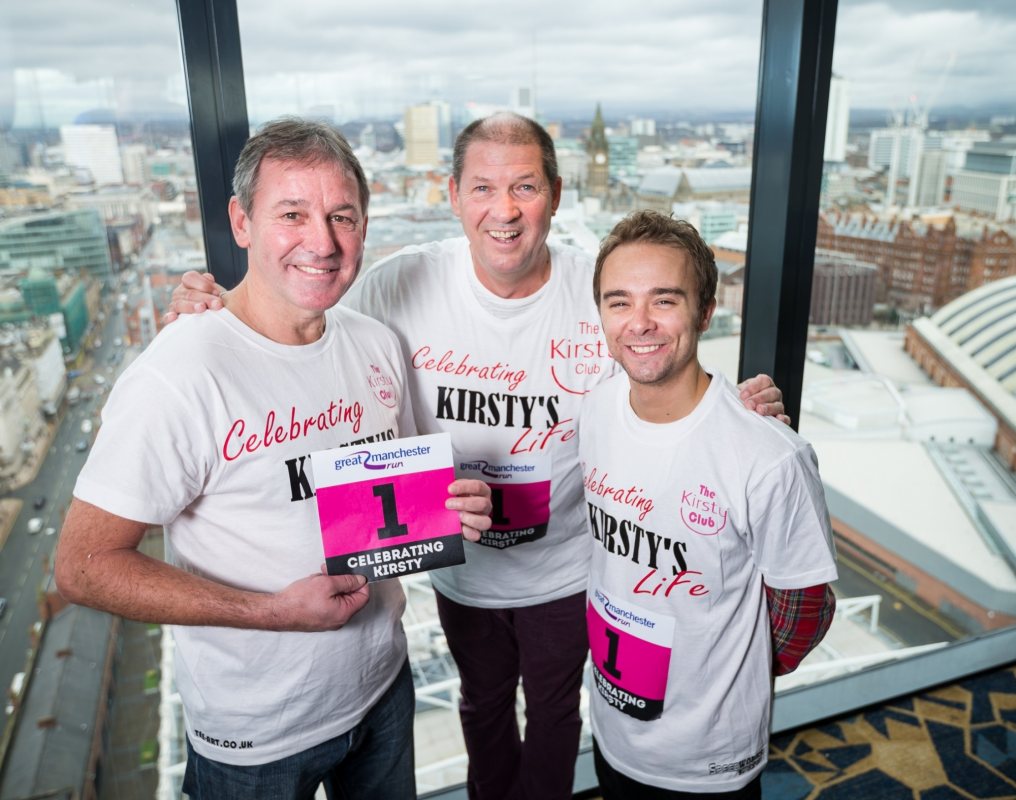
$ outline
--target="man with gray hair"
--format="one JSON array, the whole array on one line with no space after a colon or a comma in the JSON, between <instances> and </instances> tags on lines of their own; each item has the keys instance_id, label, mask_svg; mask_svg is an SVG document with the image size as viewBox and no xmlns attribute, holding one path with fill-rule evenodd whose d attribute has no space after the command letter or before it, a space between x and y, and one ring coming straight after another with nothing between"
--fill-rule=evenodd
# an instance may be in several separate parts
<instances>
[{"instance_id":1,"label":"man with gray hair","mask_svg":"<svg viewBox=\"0 0 1016 800\"><path fill-rule=\"evenodd\" d=\"M247 142L238 161L229 213L234 238L248 253L248 271L219 314L192 317L163 332L119 379L103 411L103 425L76 485L57 552L55 576L66 599L133 619L173 625L177 681L187 726L188 760L183 789L192 799L251 798L309 800L323 782L331 796L406 799L415 797L412 744L414 697L401 621L405 598L398 580L367 585L359 575L327 575L308 456L312 451L415 434L403 360L395 336L376 321L336 304L359 272L367 223L368 183L347 142L329 126L289 118L268 124ZM479 479L451 483L447 507L458 511L466 534L475 538L489 523L489 490ZM137 550L143 534L151 525L164 525L169 564L149 557Z\"/></svg>"},{"instance_id":2,"label":"man with gray hair","mask_svg":"<svg viewBox=\"0 0 1016 800\"><path fill-rule=\"evenodd\" d=\"M450 432L460 475L479 476L492 487L492 527L466 548L466 563L431 573L442 625L461 679L460 715L468 757L468 793L473 800L563 800L571 797L581 726L578 704L587 649L584 622L589 553L575 425L583 394L615 372L589 294L593 265L586 252L547 240L562 191L552 138L536 121L515 114L501 113L471 123L457 137L448 187L452 207L466 236L402 249L366 272L343 302L383 322L397 333L409 369L408 387L421 433ZM174 312L191 312L219 306L219 291L208 277L190 273L175 294ZM780 395L769 378L760 378L746 394L770 413L781 413ZM516 701L520 679L526 704L524 738L517 723Z\"/></svg>"}]
</instances>

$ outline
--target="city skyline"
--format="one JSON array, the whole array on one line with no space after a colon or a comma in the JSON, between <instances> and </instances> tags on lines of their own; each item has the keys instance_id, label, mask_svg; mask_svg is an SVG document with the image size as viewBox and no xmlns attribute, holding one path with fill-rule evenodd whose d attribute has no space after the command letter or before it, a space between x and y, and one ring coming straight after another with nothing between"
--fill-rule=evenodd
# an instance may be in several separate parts
<instances>
[{"instance_id":1,"label":"city skyline","mask_svg":"<svg viewBox=\"0 0 1016 800\"><path fill-rule=\"evenodd\" d=\"M310 1L281 15L263 0L238 0L249 115L255 121L320 107L332 107L336 121L397 116L410 104L440 98L454 104L504 105L513 87L535 87L538 111L561 118L589 113L599 100L607 116L668 113L696 117L726 113L754 113L762 0L722 0L703 11L700 4L648 2L640 15L610 3L548 5L525 2L512 9L509 28L491 30L489 13L475 7L425 8L398 0L363 8L344 8L337 20L330 5ZM0 128L61 125L94 108L113 108L126 119L187 111L174 4L127 6L104 0L85 9L66 0L47 0L38 4L5 4L0 20ZM851 83L851 106L856 109L959 108L1016 109L1016 87L1001 76L1016 74L1016 4L979 0L956 10L944 2L862 2L840 1L833 69ZM346 26L355 32L354 47L335 46Z\"/></svg>"}]
</instances>

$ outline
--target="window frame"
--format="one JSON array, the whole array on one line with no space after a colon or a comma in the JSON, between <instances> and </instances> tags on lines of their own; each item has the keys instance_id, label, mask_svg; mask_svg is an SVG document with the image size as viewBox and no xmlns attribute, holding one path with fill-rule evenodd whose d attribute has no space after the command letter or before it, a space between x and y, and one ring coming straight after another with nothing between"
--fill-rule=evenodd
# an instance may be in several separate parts
<instances>
[{"instance_id":1,"label":"window frame","mask_svg":"<svg viewBox=\"0 0 1016 800\"><path fill-rule=\"evenodd\" d=\"M824 140L838 0L764 0L739 372L742 378L762 371L772 376L783 391L785 408L795 423L799 420L818 220ZM231 289L242 277L246 267L245 254L234 245L225 208L231 193L231 169L249 133L236 0L177 0L207 259L219 282ZM1005 665L1016 651L1016 627L994 631L933 651L780 693L774 701L773 733L784 732ZM581 791L597 786L590 750L579 754L574 790ZM423 795L436 800L465 799L465 787L453 787Z\"/></svg>"}]
</instances>

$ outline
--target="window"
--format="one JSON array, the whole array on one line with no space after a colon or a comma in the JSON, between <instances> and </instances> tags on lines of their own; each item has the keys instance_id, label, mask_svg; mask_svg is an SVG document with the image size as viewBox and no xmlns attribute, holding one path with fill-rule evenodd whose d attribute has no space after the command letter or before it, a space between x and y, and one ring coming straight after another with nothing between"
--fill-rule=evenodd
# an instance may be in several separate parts
<instances>
[{"instance_id":1,"label":"window","mask_svg":"<svg viewBox=\"0 0 1016 800\"><path fill-rule=\"evenodd\" d=\"M80 726L105 741L122 740L123 710L133 707L142 723L121 762L106 761L101 772L104 783L132 796L154 796L158 773L137 766L154 763L158 733L160 636L93 612L60 608L48 568L76 478L100 423L100 412L113 380L155 336L167 291L185 268L205 268L175 3L98 3L87 7L53 2L6 4L0 10L0 362L0 482L4 488L0 502L0 591L8 606L0 621L0 684L11 696L6 725L32 731L37 721L55 713L59 724L47 730L62 754L60 765L37 761L53 750L25 749L18 736L11 738L5 762L22 766L4 771L0 793L21 796L43 793L61 775L72 775L78 788L89 781L89 738L69 733ZM114 686L109 715L93 715L106 702L80 703L82 695L107 691ZM87 632L88 647L60 648L60 639L80 640ZM131 664L106 654L133 652ZM154 684L154 695L130 687ZM73 679L59 681L61 671L74 671Z\"/></svg>"},{"instance_id":2,"label":"window","mask_svg":"<svg viewBox=\"0 0 1016 800\"><path fill-rule=\"evenodd\" d=\"M971 269L976 262L992 263L991 239L1011 221L969 197L945 193L973 176L986 181L987 162L1005 164L1016 104L1002 77L1014 63L999 32L1014 30L1014 21L983 3L921 9L893 1L876 7L846 0L839 4L826 142L839 142L836 152L826 151L799 429L818 451L838 549L840 615L820 649L795 676L776 681L780 689L814 677L833 677L921 655L934 648L986 638L1016 622L1016 564L1000 512L1016 509L1012 460L1006 448L1016 422L1014 395L986 354L1005 344L1014 308L1005 304L1016 277ZM910 150L890 149L880 161L865 144L876 140L909 142ZM893 47L890 31L922 31L912 48ZM851 290L865 299L859 309L846 302Z\"/></svg>"},{"instance_id":3,"label":"window","mask_svg":"<svg viewBox=\"0 0 1016 800\"><path fill-rule=\"evenodd\" d=\"M595 253L601 238L630 209L652 207L690 219L716 248L722 276L718 311L712 322L710 344L724 352L732 374L736 372L751 173L761 2L749 0L690 19L663 6L638 13L619 5L562 7L530 2L511 7L511 25L492 29L491 10L463 2L437 9L390 1L345 11L339 20L307 6L298 14L281 16L264 1L240 0L237 4L248 111L252 127L282 114L301 114L337 124L351 141L373 184L364 268L404 246L462 235L462 227L449 208L448 185L453 138L468 122L499 110L512 110L539 120L553 135L565 192L550 237ZM407 619L417 691L417 778L421 793L464 783L466 761L457 717L457 675L438 622L427 578L405 581L410 603ZM739 31L737 39L718 46L706 31Z\"/></svg>"}]
</instances>

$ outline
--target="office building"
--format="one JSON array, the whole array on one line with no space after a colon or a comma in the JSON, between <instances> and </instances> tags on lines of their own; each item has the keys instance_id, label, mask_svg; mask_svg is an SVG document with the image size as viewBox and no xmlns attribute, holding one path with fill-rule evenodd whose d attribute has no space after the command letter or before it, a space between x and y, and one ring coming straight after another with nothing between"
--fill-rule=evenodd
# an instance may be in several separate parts
<instances>
[{"instance_id":1,"label":"office building","mask_svg":"<svg viewBox=\"0 0 1016 800\"><path fill-rule=\"evenodd\" d=\"M1016 138L995 142L974 144L967 153L964 168L954 176L952 188L952 204L958 209L978 213L999 222L1016 222Z\"/></svg>"},{"instance_id":2,"label":"office building","mask_svg":"<svg viewBox=\"0 0 1016 800\"><path fill-rule=\"evenodd\" d=\"M849 86L847 81L841 77L833 75L830 82L828 108L824 149L824 161L829 162L844 162L846 158L846 150L849 122L850 105L849 100Z\"/></svg>"},{"instance_id":3,"label":"office building","mask_svg":"<svg viewBox=\"0 0 1016 800\"><path fill-rule=\"evenodd\" d=\"M436 105L432 103L411 106L405 110L404 120L405 162L407 167L434 168L440 163L439 150L440 137L439 126L439 111Z\"/></svg>"},{"instance_id":4,"label":"office building","mask_svg":"<svg viewBox=\"0 0 1016 800\"><path fill-rule=\"evenodd\" d=\"M916 171L918 158L923 147L924 130L917 125L901 125L875 130L870 133L868 161L869 168L874 170L887 169L898 178L910 178Z\"/></svg>"},{"instance_id":5,"label":"office building","mask_svg":"<svg viewBox=\"0 0 1016 800\"><path fill-rule=\"evenodd\" d=\"M64 157L64 161L67 165L87 170L96 186L124 183L124 176L116 129L111 125L84 124L62 125L60 131Z\"/></svg>"},{"instance_id":6,"label":"office building","mask_svg":"<svg viewBox=\"0 0 1016 800\"><path fill-rule=\"evenodd\" d=\"M105 227L96 211L88 209L75 211L50 211L24 215L0 221L0 274L22 274L33 268L41 268L51 273L61 271L85 271L94 276L103 278L111 274L112 268Z\"/></svg>"},{"instance_id":7,"label":"office building","mask_svg":"<svg viewBox=\"0 0 1016 800\"><path fill-rule=\"evenodd\" d=\"M832 251L816 250L812 287L812 301L809 321L816 325L866 326L871 322L875 299L877 266L859 261L848 255Z\"/></svg>"},{"instance_id":8,"label":"office building","mask_svg":"<svg viewBox=\"0 0 1016 800\"><path fill-rule=\"evenodd\" d=\"M907 204L909 208L930 207L936 207L944 204L948 171L948 153L943 150L935 150L925 149L919 156L916 176L911 177L909 185Z\"/></svg>"}]
</instances>

